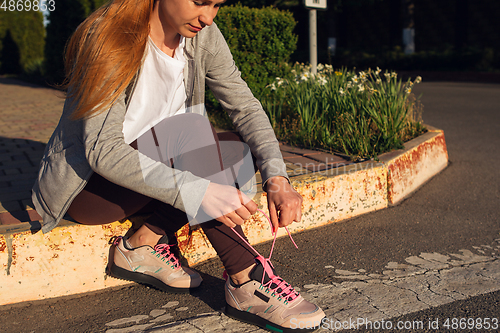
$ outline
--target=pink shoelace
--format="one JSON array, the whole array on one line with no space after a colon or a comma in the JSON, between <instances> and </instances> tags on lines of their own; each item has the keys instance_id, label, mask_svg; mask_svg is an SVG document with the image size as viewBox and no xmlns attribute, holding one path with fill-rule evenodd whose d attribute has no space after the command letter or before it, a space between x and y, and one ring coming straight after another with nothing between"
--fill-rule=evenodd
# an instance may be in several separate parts
<instances>
[{"instance_id":1,"label":"pink shoelace","mask_svg":"<svg viewBox=\"0 0 500 333\"><path fill-rule=\"evenodd\" d=\"M273 294L278 294L283 297L284 297L286 302L290 302L300 295L295 291L293 287L278 276L274 274L273 267L270 261L271 259L274 248L277 235L277 230L273 233L273 237L274 235L272 246L270 251L269 258L265 258L254 248L233 228L231 228L236 235L248 246L258 255L255 260L260 262L263 266L264 272L261 282L263 286L273 291ZM258 209L267 219L271 227L271 231L273 230L273 226L271 220L264 211ZM298 249L298 247L294 241L287 227L285 227L290 239L296 248ZM270 280L264 284L264 279L267 273ZM224 272L225 277L228 275Z\"/></svg>"},{"instance_id":2,"label":"pink shoelace","mask_svg":"<svg viewBox=\"0 0 500 333\"><path fill-rule=\"evenodd\" d=\"M164 261L166 261L171 265L173 269L177 269L180 265L178 258L176 258L174 254L170 251L170 248L174 245L162 244L157 244L154 248L154 249L160 257L162 257Z\"/></svg>"}]
</instances>

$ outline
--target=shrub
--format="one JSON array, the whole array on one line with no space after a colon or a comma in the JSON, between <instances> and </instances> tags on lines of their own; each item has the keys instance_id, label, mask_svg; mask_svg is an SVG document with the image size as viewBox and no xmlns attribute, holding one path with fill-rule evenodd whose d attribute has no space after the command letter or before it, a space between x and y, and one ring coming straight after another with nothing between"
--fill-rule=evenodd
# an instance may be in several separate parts
<instances>
[{"instance_id":1,"label":"shrub","mask_svg":"<svg viewBox=\"0 0 500 333\"><path fill-rule=\"evenodd\" d=\"M80 23L84 21L92 12L106 2L105 0L57 0L57 10L50 12L48 19L46 44L45 49L45 57L46 61L45 70L47 78L53 83L60 83L64 78L64 54L65 46L69 38L76 29Z\"/></svg>"},{"instance_id":2,"label":"shrub","mask_svg":"<svg viewBox=\"0 0 500 333\"><path fill-rule=\"evenodd\" d=\"M382 75L380 69L356 73L348 70L334 71L331 66L318 65L319 73L315 76L311 74L308 67L297 65L286 78L277 78L261 100L279 139L294 144L310 147L325 149L347 155L356 161L375 157L379 154L395 149L402 148L403 143L425 131L420 118L421 107L411 90L414 84L420 82L420 76L413 83L410 79L404 83L396 78L398 74L386 72Z\"/></svg>"},{"instance_id":3,"label":"shrub","mask_svg":"<svg viewBox=\"0 0 500 333\"><path fill-rule=\"evenodd\" d=\"M287 64L296 47L297 37L293 32L296 22L291 13L270 7L258 9L245 7L239 4L221 8L215 20L226 40L233 55L235 62L242 74L243 79L247 82L254 95L259 96L265 88L278 76L283 76L288 67ZM213 96L208 92L207 99L209 106L219 106ZM222 111L218 109L218 114Z\"/></svg>"},{"instance_id":4,"label":"shrub","mask_svg":"<svg viewBox=\"0 0 500 333\"><path fill-rule=\"evenodd\" d=\"M38 11L6 11L0 10L0 73L19 74L25 72L43 59L43 55L45 32L42 13Z\"/></svg>"}]
</instances>

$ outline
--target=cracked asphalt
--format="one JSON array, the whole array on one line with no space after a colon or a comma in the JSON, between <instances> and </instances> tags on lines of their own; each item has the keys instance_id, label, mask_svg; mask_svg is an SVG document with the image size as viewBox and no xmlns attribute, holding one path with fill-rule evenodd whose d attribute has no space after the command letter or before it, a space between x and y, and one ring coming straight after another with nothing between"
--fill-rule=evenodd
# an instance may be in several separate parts
<instances>
[{"instance_id":1,"label":"cracked asphalt","mask_svg":"<svg viewBox=\"0 0 500 333\"><path fill-rule=\"evenodd\" d=\"M279 274L299 289L305 297L313 300L324 308L330 323L347 323L360 320L371 321L372 326L348 326L361 331L394 332L398 323L404 323L401 331L414 332L467 331L476 332L485 330L487 317L490 331L494 329L492 318L500 318L500 213L499 151L500 135L500 85L471 83L424 82L414 88L416 95L422 94L425 123L444 130L451 164L400 205L297 234L294 238L299 250L286 238L278 239L273 256L273 262ZM257 328L230 320L218 312L224 307L222 268L218 259L196 266L204 278L203 287L186 295L169 294L135 284L125 287L77 296L25 303L0 307L1 329L7 332L128 332L136 331L157 332L258 332ZM270 243L255 247L265 255L269 253ZM460 318L473 319L469 326L460 325ZM338 325L325 329L342 330Z\"/></svg>"}]
</instances>

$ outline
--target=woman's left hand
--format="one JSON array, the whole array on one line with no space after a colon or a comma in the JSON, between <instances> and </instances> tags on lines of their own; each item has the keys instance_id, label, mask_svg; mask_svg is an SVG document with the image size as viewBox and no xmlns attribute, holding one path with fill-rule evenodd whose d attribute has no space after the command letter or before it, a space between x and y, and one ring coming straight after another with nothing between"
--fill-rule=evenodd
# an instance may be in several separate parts
<instances>
[{"instance_id":1,"label":"woman's left hand","mask_svg":"<svg viewBox=\"0 0 500 333\"><path fill-rule=\"evenodd\" d=\"M268 205L271 221L273 225L273 232L277 231L278 227L286 227L295 221L299 223L301 219L302 203L302 197L290 184L286 178L280 176L269 178L267 185L267 197Z\"/></svg>"}]
</instances>

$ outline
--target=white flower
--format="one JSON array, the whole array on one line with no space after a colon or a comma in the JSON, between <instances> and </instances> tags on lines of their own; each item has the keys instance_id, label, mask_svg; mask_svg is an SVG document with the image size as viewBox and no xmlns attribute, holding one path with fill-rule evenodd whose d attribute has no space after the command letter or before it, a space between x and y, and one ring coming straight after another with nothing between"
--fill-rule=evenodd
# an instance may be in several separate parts
<instances>
[{"instance_id":1,"label":"white flower","mask_svg":"<svg viewBox=\"0 0 500 333\"><path fill-rule=\"evenodd\" d=\"M391 74L391 78L396 78L397 77L397 73L396 72L392 72Z\"/></svg>"},{"instance_id":2,"label":"white flower","mask_svg":"<svg viewBox=\"0 0 500 333\"><path fill-rule=\"evenodd\" d=\"M327 82L326 78L322 76L319 76L318 79L319 84L321 85L325 85Z\"/></svg>"},{"instance_id":3,"label":"white flower","mask_svg":"<svg viewBox=\"0 0 500 333\"><path fill-rule=\"evenodd\" d=\"M422 77L421 76L417 76L415 80L416 85L417 84L421 82L422 81Z\"/></svg>"},{"instance_id":4,"label":"white flower","mask_svg":"<svg viewBox=\"0 0 500 333\"><path fill-rule=\"evenodd\" d=\"M365 88L363 84L359 84L358 86L358 90L361 92L362 92L366 89Z\"/></svg>"},{"instance_id":5,"label":"white flower","mask_svg":"<svg viewBox=\"0 0 500 333\"><path fill-rule=\"evenodd\" d=\"M381 69L377 66L375 73L377 76L381 71Z\"/></svg>"},{"instance_id":6,"label":"white flower","mask_svg":"<svg viewBox=\"0 0 500 333\"><path fill-rule=\"evenodd\" d=\"M339 94L343 96L344 94L345 96L345 93L343 89L341 87L339 90Z\"/></svg>"},{"instance_id":7,"label":"white flower","mask_svg":"<svg viewBox=\"0 0 500 333\"><path fill-rule=\"evenodd\" d=\"M381 84L382 80L379 78L376 79L376 84Z\"/></svg>"},{"instance_id":8,"label":"white flower","mask_svg":"<svg viewBox=\"0 0 500 333\"><path fill-rule=\"evenodd\" d=\"M277 89L275 83L272 83L270 86L272 91L275 91Z\"/></svg>"},{"instance_id":9,"label":"white flower","mask_svg":"<svg viewBox=\"0 0 500 333\"><path fill-rule=\"evenodd\" d=\"M391 76L391 74L386 72L385 74L384 72L384 76L385 76L387 80L390 80Z\"/></svg>"},{"instance_id":10,"label":"white flower","mask_svg":"<svg viewBox=\"0 0 500 333\"><path fill-rule=\"evenodd\" d=\"M308 72L304 72L304 74L303 72L300 78L300 80L305 81L307 81L309 78L309 74Z\"/></svg>"},{"instance_id":11,"label":"white flower","mask_svg":"<svg viewBox=\"0 0 500 333\"><path fill-rule=\"evenodd\" d=\"M322 71L324 69L324 65L320 63L320 64L317 65L317 69L318 71Z\"/></svg>"},{"instance_id":12,"label":"white flower","mask_svg":"<svg viewBox=\"0 0 500 333\"><path fill-rule=\"evenodd\" d=\"M412 86L408 87L405 89L406 94L410 94L412 90L411 87Z\"/></svg>"}]
</instances>

